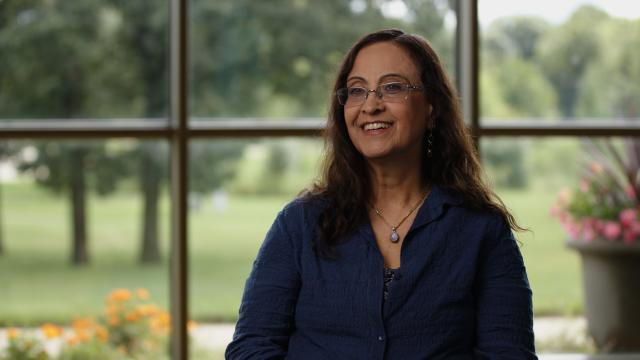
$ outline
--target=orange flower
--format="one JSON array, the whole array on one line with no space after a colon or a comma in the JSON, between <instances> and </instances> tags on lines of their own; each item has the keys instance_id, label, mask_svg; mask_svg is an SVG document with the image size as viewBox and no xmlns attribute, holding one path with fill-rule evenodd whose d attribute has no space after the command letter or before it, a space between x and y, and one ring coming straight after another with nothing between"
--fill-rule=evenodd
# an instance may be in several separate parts
<instances>
[{"instance_id":1,"label":"orange flower","mask_svg":"<svg viewBox=\"0 0 640 360\"><path fill-rule=\"evenodd\" d=\"M96 336L101 342L105 343L107 342L109 338L109 334L107 329L106 328L102 326L97 326L95 332Z\"/></svg>"},{"instance_id":2,"label":"orange flower","mask_svg":"<svg viewBox=\"0 0 640 360\"><path fill-rule=\"evenodd\" d=\"M125 318L128 322L136 322L139 320L140 316L140 314L136 311L135 310L133 311L128 312Z\"/></svg>"},{"instance_id":3,"label":"orange flower","mask_svg":"<svg viewBox=\"0 0 640 360\"><path fill-rule=\"evenodd\" d=\"M135 290L136 295L138 299L143 300L148 300L149 298L149 294L148 290L141 288Z\"/></svg>"},{"instance_id":4,"label":"orange flower","mask_svg":"<svg viewBox=\"0 0 640 360\"><path fill-rule=\"evenodd\" d=\"M66 343L70 346L74 346L78 344L79 344L80 340L79 339L77 336L71 336L66 338Z\"/></svg>"},{"instance_id":5,"label":"orange flower","mask_svg":"<svg viewBox=\"0 0 640 360\"><path fill-rule=\"evenodd\" d=\"M88 331L84 330L76 330L76 336L80 342L85 342L90 340L91 338L90 334Z\"/></svg>"},{"instance_id":6,"label":"orange flower","mask_svg":"<svg viewBox=\"0 0 640 360\"><path fill-rule=\"evenodd\" d=\"M62 335L63 331L61 327L55 325L53 324L47 323L41 326L41 330L44 335L47 339L53 339L58 337Z\"/></svg>"},{"instance_id":7,"label":"orange flower","mask_svg":"<svg viewBox=\"0 0 640 360\"><path fill-rule=\"evenodd\" d=\"M114 303L127 301L131 299L132 295L130 291L126 289L114 289L108 296L108 302Z\"/></svg>"},{"instance_id":8,"label":"orange flower","mask_svg":"<svg viewBox=\"0 0 640 360\"><path fill-rule=\"evenodd\" d=\"M198 325L195 321L191 320L187 322L187 328L189 332L193 331Z\"/></svg>"},{"instance_id":9,"label":"orange flower","mask_svg":"<svg viewBox=\"0 0 640 360\"><path fill-rule=\"evenodd\" d=\"M150 325L153 331L157 333L161 334L165 332L170 329L171 321L170 315L166 312L163 311L154 317L151 321Z\"/></svg>"},{"instance_id":10,"label":"orange flower","mask_svg":"<svg viewBox=\"0 0 640 360\"><path fill-rule=\"evenodd\" d=\"M120 319L116 316L112 316L108 318L108 321L109 325L114 326L116 326L120 324Z\"/></svg>"},{"instance_id":11,"label":"orange flower","mask_svg":"<svg viewBox=\"0 0 640 360\"><path fill-rule=\"evenodd\" d=\"M92 318L88 317L83 317L85 318L78 318L73 321L72 326L75 331L80 331L92 329L94 326L95 328L95 322Z\"/></svg>"},{"instance_id":12,"label":"orange flower","mask_svg":"<svg viewBox=\"0 0 640 360\"><path fill-rule=\"evenodd\" d=\"M145 316L152 316L158 313L159 311L158 307L156 305L150 304L146 304L148 305L142 304L144 305L139 305L136 310L140 315Z\"/></svg>"},{"instance_id":13,"label":"orange flower","mask_svg":"<svg viewBox=\"0 0 640 360\"><path fill-rule=\"evenodd\" d=\"M114 304L108 304L106 308L106 312L107 316L117 316L122 309L122 307L118 305Z\"/></svg>"},{"instance_id":14,"label":"orange flower","mask_svg":"<svg viewBox=\"0 0 640 360\"><path fill-rule=\"evenodd\" d=\"M18 329L14 328L9 328L7 331L8 339L11 340L15 339L20 335L20 331Z\"/></svg>"}]
</instances>

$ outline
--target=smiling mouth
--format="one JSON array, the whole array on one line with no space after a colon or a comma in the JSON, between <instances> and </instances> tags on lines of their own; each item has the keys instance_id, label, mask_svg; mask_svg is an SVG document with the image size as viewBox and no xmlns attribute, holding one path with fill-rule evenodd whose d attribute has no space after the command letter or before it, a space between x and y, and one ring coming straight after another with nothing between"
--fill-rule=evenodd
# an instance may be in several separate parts
<instances>
[{"instance_id":1,"label":"smiling mouth","mask_svg":"<svg viewBox=\"0 0 640 360\"><path fill-rule=\"evenodd\" d=\"M368 131L384 129L390 128L392 125L392 123L384 122L374 122L370 123L365 123L362 127L363 130Z\"/></svg>"}]
</instances>

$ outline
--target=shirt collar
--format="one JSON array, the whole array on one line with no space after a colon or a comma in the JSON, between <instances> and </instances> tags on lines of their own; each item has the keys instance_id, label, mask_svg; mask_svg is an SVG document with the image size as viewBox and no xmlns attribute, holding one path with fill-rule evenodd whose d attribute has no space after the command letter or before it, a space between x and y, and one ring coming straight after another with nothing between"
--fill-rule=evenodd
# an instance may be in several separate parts
<instances>
[{"instance_id":1,"label":"shirt collar","mask_svg":"<svg viewBox=\"0 0 640 360\"><path fill-rule=\"evenodd\" d=\"M418 212L410 229L411 232L416 228L426 225L439 217L443 214L447 206L454 205L459 205L463 203L463 200L461 196L452 190L447 189L437 185L433 185L431 191L418 210ZM373 238L373 232L370 221L368 220L360 227L360 231L368 235L367 238Z\"/></svg>"},{"instance_id":2,"label":"shirt collar","mask_svg":"<svg viewBox=\"0 0 640 360\"><path fill-rule=\"evenodd\" d=\"M438 218L445 210L448 205L459 205L463 203L463 201L460 195L452 191L437 185L433 185L430 193L419 209L411 229L424 225Z\"/></svg>"}]
</instances>

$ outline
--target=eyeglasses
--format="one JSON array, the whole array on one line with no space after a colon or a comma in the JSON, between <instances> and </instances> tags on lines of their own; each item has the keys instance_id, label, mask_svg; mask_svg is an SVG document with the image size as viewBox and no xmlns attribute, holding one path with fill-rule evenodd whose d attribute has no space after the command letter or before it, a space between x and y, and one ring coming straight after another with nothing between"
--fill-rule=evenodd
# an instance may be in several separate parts
<instances>
[{"instance_id":1,"label":"eyeglasses","mask_svg":"<svg viewBox=\"0 0 640 360\"><path fill-rule=\"evenodd\" d=\"M420 86L416 86L400 82L389 82L391 83L380 84L376 89L372 90L359 86L355 86L337 89L336 95L340 104L346 107L357 106L365 102L370 93L374 92L382 100L386 102L402 102L407 99L410 91L420 91L424 89Z\"/></svg>"}]
</instances>

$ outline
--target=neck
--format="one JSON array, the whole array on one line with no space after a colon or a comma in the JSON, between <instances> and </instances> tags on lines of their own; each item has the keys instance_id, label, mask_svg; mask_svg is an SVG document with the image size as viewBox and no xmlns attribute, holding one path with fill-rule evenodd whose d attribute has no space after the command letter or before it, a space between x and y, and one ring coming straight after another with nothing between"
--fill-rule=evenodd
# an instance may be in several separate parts
<instances>
[{"instance_id":1,"label":"neck","mask_svg":"<svg viewBox=\"0 0 640 360\"><path fill-rule=\"evenodd\" d=\"M395 209L400 209L414 206L416 202L423 198L426 191L421 179L420 168L412 162L404 162L404 164L398 163L391 166L381 166L375 163L370 163L369 165L372 182L372 203L376 208Z\"/></svg>"}]
</instances>

